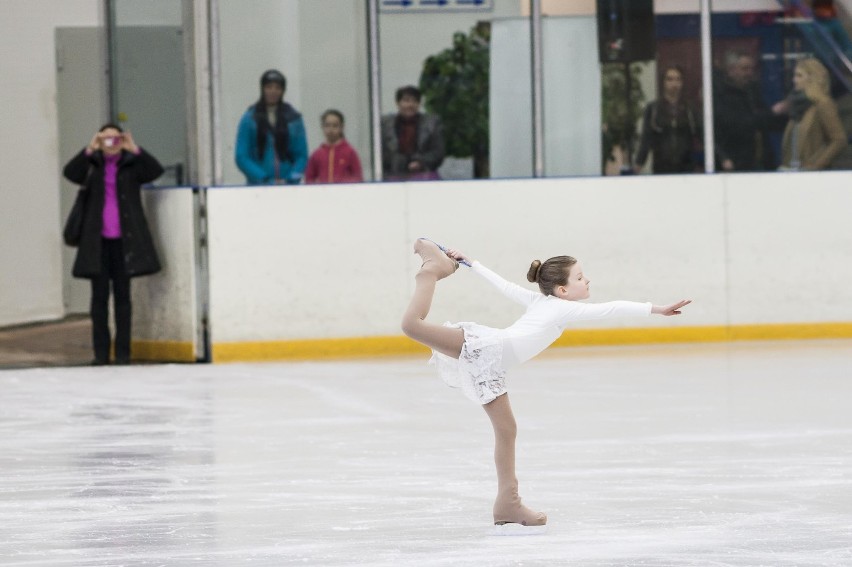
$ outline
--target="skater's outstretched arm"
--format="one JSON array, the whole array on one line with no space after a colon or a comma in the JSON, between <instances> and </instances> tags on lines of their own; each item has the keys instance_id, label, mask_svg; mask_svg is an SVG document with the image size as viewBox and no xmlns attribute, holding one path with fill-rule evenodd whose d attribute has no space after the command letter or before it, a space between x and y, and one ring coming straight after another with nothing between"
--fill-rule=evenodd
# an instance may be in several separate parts
<instances>
[{"instance_id":1,"label":"skater's outstretched arm","mask_svg":"<svg viewBox=\"0 0 852 567\"><path fill-rule=\"evenodd\" d=\"M604 303L582 303L575 301L566 301L555 304L560 311L560 318L563 324L573 321L579 321L619 317L646 316L653 314L668 316L681 314L680 309L689 304L692 300L684 300L668 305L661 306L645 303L618 300Z\"/></svg>"},{"instance_id":2,"label":"skater's outstretched arm","mask_svg":"<svg viewBox=\"0 0 852 567\"><path fill-rule=\"evenodd\" d=\"M536 300L541 298L543 294L522 287L506 280L477 261L454 249L448 249L447 254L451 257L458 261L466 260L470 265L473 271L484 278L501 292L506 297L524 306L528 306Z\"/></svg>"}]
</instances>

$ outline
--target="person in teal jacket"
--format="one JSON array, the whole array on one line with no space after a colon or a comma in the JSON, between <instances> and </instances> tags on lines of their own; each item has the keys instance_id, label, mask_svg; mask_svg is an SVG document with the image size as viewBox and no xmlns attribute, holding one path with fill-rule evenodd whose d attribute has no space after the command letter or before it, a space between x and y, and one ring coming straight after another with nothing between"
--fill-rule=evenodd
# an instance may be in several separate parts
<instances>
[{"instance_id":1,"label":"person in teal jacket","mask_svg":"<svg viewBox=\"0 0 852 567\"><path fill-rule=\"evenodd\" d=\"M261 77L261 94L259 100L247 109L240 121L236 141L235 157L237 165L246 177L248 185L277 184L297 184L301 182L308 159L308 147L302 115L282 99L286 90L286 78L278 70L267 70Z\"/></svg>"}]
</instances>

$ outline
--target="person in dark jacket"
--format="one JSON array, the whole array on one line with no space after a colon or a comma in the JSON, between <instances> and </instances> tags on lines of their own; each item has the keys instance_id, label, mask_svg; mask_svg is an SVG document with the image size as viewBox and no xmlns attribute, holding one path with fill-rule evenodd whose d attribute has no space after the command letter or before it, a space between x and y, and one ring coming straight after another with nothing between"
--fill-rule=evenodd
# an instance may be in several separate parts
<instances>
[{"instance_id":1,"label":"person in dark jacket","mask_svg":"<svg viewBox=\"0 0 852 567\"><path fill-rule=\"evenodd\" d=\"M410 85L399 88L396 92L397 113L385 115L381 120L381 134L383 169L383 179L390 181L417 180L431 180L440 179L437 170L445 158L445 145L442 122L438 116L420 113L421 96L420 90Z\"/></svg>"},{"instance_id":2,"label":"person in dark jacket","mask_svg":"<svg viewBox=\"0 0 852 567\"><path fill-rule=\"evenodd\" d=\"M111 123L103 126L93 137L89 144L67 163L63 172L65 177L72 182L86 187L88 194L85 207L82 234L72 272L74 277L90 279L92 291L90 307L95 365L109 364L111 340L108 324L110 286L112 282L116 330L114 351L116 364L128 364L131 358L130 345L131 317L130 278L158 272L161 268L141 203L141 185L153 181L163 173L163 168L155 158L136 145L130 133Z\"/></svg>"},{"instance_id":3,"label":"person in dark jacket","mask_svg":"<svg viewBox=\"0 0 852 567\"><path fill-rule=\"evenodd\" d=\"M768 108L761 95L759 86L755 79L755 59L745 52L731 51L725 54L725 74L714 82L714 97L715 139L718 164L721 171L767 171L776 169L776 159L772 151L768 135L771 131L784 129L786 118Z\"/></svg>"},{"instance_id":4,"label":"person in dark jacket","mask_svg":"<svg viewBox=\"0 0 852 567\"><path fill-rule=\"evenodd\" d=\"M653 173L694 173L699 165L696 161L694 149L700 137L699 123L695 114L683 97L684 73L678 66L670 66L663 71L661 79L661 96L647 105L643 116L641 140L634 167L636 174L642 169L650 153L653 157Z\"/></svg>"}]
</instances>

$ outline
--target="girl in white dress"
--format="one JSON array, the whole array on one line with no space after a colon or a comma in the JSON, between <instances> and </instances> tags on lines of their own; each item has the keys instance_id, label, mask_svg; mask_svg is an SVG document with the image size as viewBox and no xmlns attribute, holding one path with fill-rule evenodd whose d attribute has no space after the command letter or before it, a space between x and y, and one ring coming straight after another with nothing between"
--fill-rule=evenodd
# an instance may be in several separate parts
<instances>
[{"instance_id":1,"label":"girl in white dress","mask_svg":"<svg viewBox=\"0 0 852 567\"><path fill-rule=\"evenodd\" d=\"M483 406L494 428L498 488L493 510L494 525L515 529L543 529L547 521L546 514L532 510L523 505L518 494L518 483L515 472L515 443L517 428L506 389L506 370L534 357L557 339L570 322L621 316L679 315L681 308L691 302L686 300L663 306L625 301L591 304L578 303L589 297L589 281L583 274L581 265L571 256L558 256L543 262L533 260L526 279L539 284L540 294L505 280L478 262L453 249L444 249L427 239L417 239L413 249L424 260L416 278L414 294L402 320L402 330L409 337L431 348L441 376L451 386L461 388L466 396ZM439 325L424 321L430 309L437 281L454 273L460 262L464 263L509 298L525 306L527 311L514 323L504 330L467 322Z\"/></svg>"}]
</instances>

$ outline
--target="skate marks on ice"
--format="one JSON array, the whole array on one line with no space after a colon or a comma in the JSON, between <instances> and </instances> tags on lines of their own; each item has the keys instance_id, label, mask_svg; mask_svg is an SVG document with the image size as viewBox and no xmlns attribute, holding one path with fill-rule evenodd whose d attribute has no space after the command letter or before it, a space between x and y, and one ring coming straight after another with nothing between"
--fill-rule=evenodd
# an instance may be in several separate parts
<instances>
[{"instance_id":1,"label":"skate marks on ice","mask_svg":"<svg viewBox=\"0 0 852 567\"><path fill-rule=\"evenodd\" d=\"M848 542L852 514L852 424L847 405L852 393L852 346L842 340L728 345L554 350L511 374L509 387L519 426L518 471L524 501L549 514L547 533L536 537L494 537L491 513L494 491L491 430L484 412L441 382L421 358L350 362L0 370L0 468L0 563L13 566L200 565L494 565L845 565L852 564Z\"/></svg>"}]
</instances>

